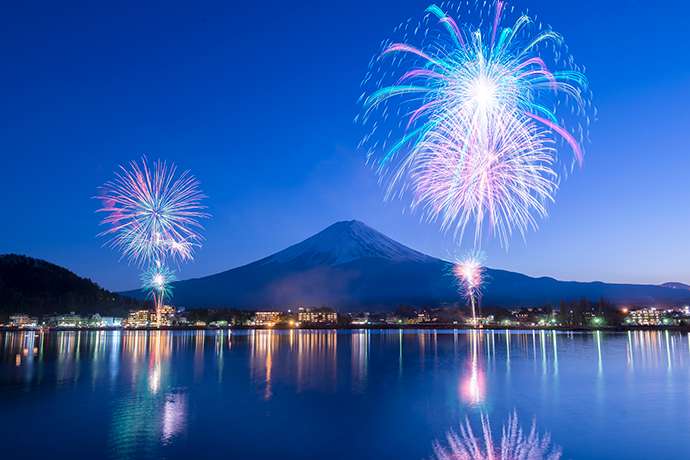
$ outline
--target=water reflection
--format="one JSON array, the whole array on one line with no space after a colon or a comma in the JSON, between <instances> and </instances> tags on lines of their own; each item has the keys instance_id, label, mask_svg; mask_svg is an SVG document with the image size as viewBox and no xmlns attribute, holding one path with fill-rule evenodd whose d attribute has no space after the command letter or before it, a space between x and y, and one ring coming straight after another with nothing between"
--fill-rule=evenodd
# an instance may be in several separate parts
<instances>
[{"instance_id":1,"label":"water reflection","mask_svg":"<svg viewBox=\"0 0 690 460\"><path fill-rule=\"evenodd\" d=\"M468 336L470 343L468 357L466 363L466 371L461 380L461 399L467 404L474 406L478 406L484 403L486 395L486 385L484 367L483 369L484 358L480 356L480 352L481 348L480 341L485 339L485 335L477 331L471 331Z\"/></svg>"},{"instance_id":2,"label":"water reflection","mask_svg":"<svg viewBox=\"0 0 690 460\"><path fill-rule=\"evenodd\" d=\"M250 332L250 371L252 379L257 382L263 382L264 386L263 398L267 400L272 397L272 387L271 380L273 365L273 358L276 346L276 339L278 335L272 330L254 330Z\"/></svg>"},{"instance_id":3,"label":"water reflection","mask_svg":"<svg viewBox=\"0 0 690 460\"><path fill-rule=\"evenodd\" d=\"M250 331L168 331L32 332L0 333L0 384L7 389L19 388L25 395L38 388L79 389L69 394L93 394L107 402L102 416L107 419L108 449L115 458L133 458L144 449L149 449L151 459L160 457L158 450L173 445L193 429L193 407L229 412L238 405L250 413L275 413L287 399L296 398L285 412L304 409L301 398L339 393L363 400L371 391L384 391L409 397L408 388L414 389L416 410L446 408L457 419L469 411L488 410L511 398L528 397L530 406L558 400L558 395L587 397L589 416L606 417L608 401L615 396L637 399L637 384L660 374L670 389L672 376L686 378L690 367L690 334L664 331L633 331L622 333L558 333L554 331L419 331L411 330L299 331L254 330ZM657 403L677 404L681 390L663 393L669 399ZM317 404L329 404L333 399L319 399ZM377 401L369 402L368 407L379 407ZM438 405L437 395L442 393L443 403Z\"/></svg>"},{"instance_id":4,"label":"water reflection","mask_svg":"<svg viewBox=\"0 0 690 460\"><path fill-rule=\"evenodd\" d=\"M221 382L225 369L226 356L248 349L250 378L270 395L274 366L294 367L295 384L302 389L310 387L310 376L316 373L331 383L338 379L338 359L349 357L352 388L361 388L368 380L372 340L394 344L396 351L396 364L400 373L412 363L424 368L432 361L437 363L440 351L448 342L453 348L455 357L464 359L463 379L469 382L478 382L488 366L496 370L497 358L502 361L501 372L509 372L516 358L521 362L528 362L541 373L554 376L559 374L559 354L577 344L591 342L593 346L593 366L598 375L605 373L607 351L603 341L619 336L624 347L624 361L628 371L664 368L670 372L677 366L685 367L690 360L690 333L679 334L667 331L629 331L621 334L593 333L558 333L554 331L502 332L492 331L451 331L447 333L402 330L388 331L355 330L351 332L323 331L287 331L255 330L251 331L185 332L155 331L68 332L46 333L30 331L0 334L0 356L4 364L10 364L17 370L11 374L14 381L31 383L39 379L47 360L52 368L51 377L59 384L80 379L82 372L88 371L92 381L101 381L103 369L111 381L125 376L136 386L143 373L151 394L159 393L165 374L170 372L170 362L176 354L191 353L194 375L202 379L211 363ZM337 344L342 340L349 342L341 355Z\"/></svg>"},{"instance_id":5,"label":"water reflection","mask_svg":"<svg viewBox=\"0 0 690 460\"><path fill-rule=\"evenodd\" d=\"M296 351L297 371L297 390L300 392L320 387L324 389L335 390L337 378L337 366L338 334L334 331L291 331L290 336L291 345L289 349L291 352ZM292 353L287 356L292 357Z\"/></svg>"},{"instance_id":6,"label":"water reflection","mask_svg":"<svg viewBox=\"0 0 690 460\"><path fill-rule=\"evenodd\" d=\"M367 382L369 349L370 341L370 330L360 330L358 331L354 331L351 336L352 376L352 386L355 391L364 391Z\"/></svg>"},{"instance_id":7,"label":"water reflection","mask_svg":"<svg viewBox=\"0 0 690 460\"><path fill-rule=\"evenodd\" d=\"M164 443L169 443L176 436L183 432L186 424L187 412L187 397L185 393L181 392L174 392L167 394L163 408L162 435L162 439Z\"/></svg>"}]
</instances>

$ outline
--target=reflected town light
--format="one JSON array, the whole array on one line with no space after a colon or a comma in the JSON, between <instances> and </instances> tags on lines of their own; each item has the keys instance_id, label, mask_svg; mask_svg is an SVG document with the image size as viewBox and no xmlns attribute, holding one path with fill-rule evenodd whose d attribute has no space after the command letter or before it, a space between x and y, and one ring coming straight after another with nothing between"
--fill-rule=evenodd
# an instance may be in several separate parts
<instances>
[{"instance_id":1,"label":"reflected town light","mask_svg":"<svg viewBox=\"0 0 690 460\"><path fill-rule=\"evenodd\" d=\"M473 330L468 337L470 341L470 349L465 372L461 379L460 386L460 395L463 402L472 406L480 406L485 402L486 394L486 385L485 374L480 361L479 351L481 347L479 344L480 337L483 338L483 335Z\"/></svg>"}]
</instances>

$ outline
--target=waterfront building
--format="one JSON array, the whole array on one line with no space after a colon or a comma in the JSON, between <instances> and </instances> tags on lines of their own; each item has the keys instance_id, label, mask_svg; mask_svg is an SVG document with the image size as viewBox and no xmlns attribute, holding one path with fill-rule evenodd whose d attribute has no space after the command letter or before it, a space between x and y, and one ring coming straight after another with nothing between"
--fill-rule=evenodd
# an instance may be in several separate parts
<instances>
[{"instance_id":1,"label":"waterfront building","mask_svg":"<svg viewBox=\"0 0 690 460\"><path fill-rule=\"evenodd\" d=\"M100 314L93 314L89 320L88 326L96 328L112 328L121 327L123 322L122 318L110 316L100 316Z\"/></svg>"},{"instance_id":2,"label":"waterfront building","mask_svg":"<svg viewBox=\"0 0 690 460\"><path fill-rule=\"evenodd\" d=\"M102 318L99 313L95 313L88 319L87 326L93 328L98 328L103 327L102 324Z\"/></svg>"},{"instance_id":3,"label":"waterfront building","mask_svg":"<svg viewBox=\"0 0 690 460\"><path fill-rule=\"evenodd\" d=\"M112 328L120 327L122 326L123 318L119 317L107 316L103 317L102 316L102 321L103 327L114 327Z\"/></svg>"},{"instance_id":4,"label":"waterfront building","mask_svg":"<svg viewBox=\"0 0 690 460\"><path fill-rule=\"evenodd\" d=\"M137 328L146 327L150 326L152 318L152 313L148 310L138 310L130 312L128 317L125 321L124 327ZM153 319L155 319L155 311L153 314Z\"/></svg>"},{"instance_id":5,"label":"waterfront building","mask_svg":"<svg viewBox=\"0 0 690 460\"><path fill-rule=\"evenodd\" d=\"M403 318L399 316L394 313L386 313L384 323L388 325L397 325L402 324L407 322L407 319Z\"/></svg>"},{"instance_id":6,"label":"waterfront building","mask_svg":"<svg viewBox=\"0 0 690 460\"><path fill-rule=\"evenodd\" d=\"M300 324L336 324L338 319L337 314L334 310L327 308L319 308L315 309L303 308L299 308L298 312L297 319Z\"/></svg>"},{"instance_id":7,"label":"waterfront building","mask_svg":"<svg viewBox=\"0 0 690 460\"><path fill-rule=\"evenodd\" d=\"M545 326L549 325L552 326L558 324L558 315L554 310L534 307L529 307L511 311L511 323L515 323L524 326ZM585 316L591 313L588 312L582 314ZM584 319L580 321L587 321Z\"/></svg>"},{"instance_id":8,"label":"waterfront building","mask_svg":"<svg viewBox=\"0 0 690 460\"><path fill-rule=\"evenodd\" d=\"M216 320L218 321L213 321L208 324L208 326L216 328L224 328L228 327L228 321L226 320Z\"/></svg>"},{"instance_id":9,"label":"waterfront building","mask_svg":"<svg viewBox=\"0 0 690 460\"><path fill-rule=\"evenodd\" d=\"M71 312L67 314L61 314L53 315L45 317L43 323L49 327L60 328L77 328L89 326L89 321L76 314L75 312Z\"/></svg>"},{"instance_id":10,"label":"waterfront building","mask_svg":"<svg viewBox=\"0 0 690 460\"><path fill-rule=\"evenodd\" d=\"M428 312L424 311L417 314L416 321L417 324L423 324L430 323L431 321L431 317Z\"/></svg>"},{"instance_id":11,"label":"waterfront building","mask_svg":"<svg viewBox=\"0 0 690 460\"><path fill-rule=\"evenodd\" d=\"M271 327L275 325L279 320L282 313L275 311L257 311L254 315L253 325L260 326L264 326Z\"/></svg>"},{"instance_id":12,"label":"waterfront building","mask_svg":"<svg viewBox=\"0 0 690 460\"><path fill-rule=\"evenodd\" d=\"M351 324L354 325L366 325L370 323L369 318L370 314L367 312L362 312L364 313L357 313L352 315L351 318Z\"/></svg>"},{"instance_id":13,"label":"waterfront building","mask_svg":"<svg viewBox=\"0 0 690 460\"><path fill-rule=\"evenodd\" d=\"M482 327L491 325L495 323L495 320L493 314L488 316L478 316L476 319L471 317L467 317L463 319L465 324L471 326L477 326ZM513 323L508 320L508 323L503 323L503 325L509 325ZM458 324L458 321L454 321L453 324Z\"/></svg>"},{"instance_id":14,"label":"waterfront building","mask_svg":"<svg viewBox=\"0 0 690 460\"><path fill-rule=\"evenodd\" d=\"M175 324L176 318L176 310L173 306L165 305L160 308L159 315L160 321L159 326L170 326Z\"/></svg>"},{"instance_id":15,"label":"waterfront building","mask_svg":"<svg viewBox=\"0 0 690 460\"><path fill-rule=\"evenodd\" d=\"M25 314L16 314L9 317L9 324L11 327L24 328L33 328L37 326L38 322L36 318Z\"/></svg>"},{"instance_id":16,"label":"waterfront building","mask_svg":"<svg viewBox=\"0 0 690 460\"><path fill-rule=\"evenodd\" d=\"M663 312L653 307L649 308L643 308L635 310L630 311L628 318L628 322L631 324L643 326L657 326L663 324Z\"/></svg>"}]
</instances>

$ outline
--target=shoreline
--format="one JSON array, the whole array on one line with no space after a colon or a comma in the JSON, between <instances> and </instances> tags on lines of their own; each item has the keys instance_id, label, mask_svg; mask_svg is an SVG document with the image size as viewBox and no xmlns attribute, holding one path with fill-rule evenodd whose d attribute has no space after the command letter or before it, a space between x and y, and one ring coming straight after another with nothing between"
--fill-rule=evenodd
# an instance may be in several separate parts
<instances>
[{"instance_id":1,"label":"shoreline","mask_svg":"<svg viewBox=\"0 0 690 460\"><path fill-rule=\"evenodd\" d=\"M42 333L61 332L122 331L122 332L135 331L149 332L154 331L206 331L259 330L294 331L307 330L343 330L347 331L360 330L435 330L480 331L544 331L567 332L601 332L656 331L685 332L690 334L690 326L611 326L593 327L533 326L529 325L521 326L486 326L478 328L466 325L446 324L370 325L320 325L293 327L287 326L234 326L220 327L198 326L171 326L155 327L151 326L135 328L111 327L76 327L68 328L42 327L28 328L5 326L0 326L0 332L38 332Z\"/></svg>"}]
</instances>

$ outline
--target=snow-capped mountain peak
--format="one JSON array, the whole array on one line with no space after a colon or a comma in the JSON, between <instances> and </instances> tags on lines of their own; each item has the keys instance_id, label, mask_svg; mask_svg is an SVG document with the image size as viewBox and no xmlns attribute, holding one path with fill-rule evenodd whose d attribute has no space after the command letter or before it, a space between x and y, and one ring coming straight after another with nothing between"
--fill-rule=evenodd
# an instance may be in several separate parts
<instances>
[{"instance_id":1,"label":"snow-capped mountain peak","mask_svg":"<svg viewBox=\"0 0 690 460\"><path fill-rule=\"evenodd\" d=\"M309 238L269 257L264 262L272 262L285 263L295 260L302 260L307 258L331 265L338 265L360 259L371 258L382 259L399 262L408 261L424 262L432 259L432 258L399 243L357 220L338 222Z\"/></svg>"}]
</instances>

